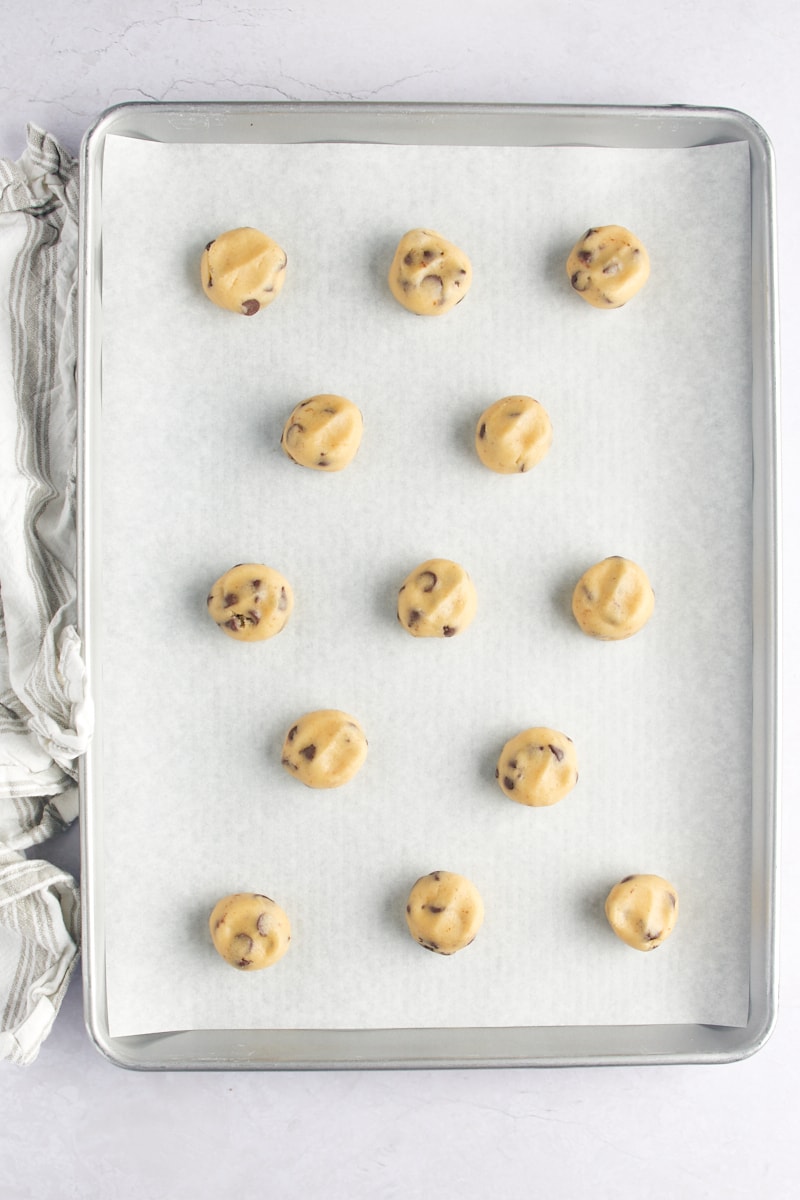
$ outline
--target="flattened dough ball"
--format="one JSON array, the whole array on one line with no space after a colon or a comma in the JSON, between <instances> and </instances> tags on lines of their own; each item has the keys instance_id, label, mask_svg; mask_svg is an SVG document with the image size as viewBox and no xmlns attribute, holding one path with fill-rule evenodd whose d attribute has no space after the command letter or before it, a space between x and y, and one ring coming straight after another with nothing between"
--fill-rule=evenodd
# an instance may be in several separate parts
<instances>
[{"instance_id":1,"label":"flattened dough ball","mask_svg":"<svg viewBox=\"0 0 800 1200\"><path fill-rule=\"evenodd\" d=\"M534 727L521 732L507 742L500 754L496 770L496 777L504 794L518 803L531 807L549 806L559 802L573 789L578 779L577 761L574 743L567 735L546 727Z\"/></svg>"},{"instance_id":2,"label":"flattened dough ball","mask_svg":"<svg viewBox=\"0 0 800 1200\"><path fill-rule=\"evenodd\" d=\"M348 782L360 770L367 756L368 744L363 728L356 718L339 710L318 710L304 715L287 731L282 750L282 764L288 773L307 786L316 789L337 788Z\"/></svg>"},{"instance_id":3,"label":"flattened dough ball","mask_svg":"<svg viewBox=\"0 0 800 1200\"><path fill-rule=\"evenodd\" d=\"M603 560L587 570L579 580L573 592L572 609L576 621L585 634L601 640L622 640L630 637L643 628L654 612L655 596L646 573L638 564L619 556L613 556Z\"/></svg>"},{"instance_id":4,"label":"flattened dough ball","mask_svg":"<svg viewBox=\"0 0 800 1200\"><path fill-rule=\"evenodd\" d=\"M356 405L344 397L330 394L320 394L303 401L294 408L285 425L281 440L281 446L288 457L298 464L318 471L337 472L346 467L356 455L360 445L363 429L362 414Z\"/></svg>"},{"instance_id":5,"label":"flattened dough ball","mask_svg":"<svg viewBox=\"0 0 800 1200\"><path fill-rule=\"evenodd\" d=\"M399 590L397 611L398 619L408 633L417 638L440 637L448 638L463 632L473 620L477 607L477 596L474 585L465 569L457 563L442 559L432 559L421 564L408 575Z\"/></svg>"},{"instance_id":6,"label":"flattened dough ball","mask_svg":"<svg viewBox=\"0 0 800 1200\"><path fill-rule=\"evenodd\" d=\"M232 230L222 234L207 244L201 258L201 282L206 296L221 308L250 317L270 304L278 297L285 281L287 260L286 252L267 235L256 229L245 227Z\"/></svg>"},{"instance_id":7,"label":"flattened dough ball","mask_svg":"<svg viewBox=\"0 0 800 1200\"><path fill-rule=\"evenodd\" d=\"M475 938L484 920L484 907L481 895L470 880L458 874L446 871L434 871L416 881L409 895L406 910L406 920L410 934L424 948L443 955L450 955L468 946Z\"/></svg>"},{"instance_id":8,"label":"flattened dough ball","mask_svg":"<svg viewBox=\"0 0 800 1200\"><path fill-rule=\"evenodd\" d=\"M277 571L264 564L236 564L212 585L207 601L209 615L223 632L236 640L248 642L263 641L279 633L287 623L293 607L293 593L289 582Z\"/></svg>"},{"instance_id":9,"label":"flattened dough ball","mask_svg":"<svg viewBox=\"0 0 800 1200\"><path fill-rule=\"evenodd\" d=\"M657 948L670 936L676 924L679 910L677 891L674 886L660 876L647 874L627 876L612 888L605 902L605 912L613 932L626 944L640 951L648 951Z\"/></svg>"},{"instance_id":10,"label":"flattened dough ball","mask_svg":"<svg viewBox=\"0 0 800 1200\"><path fill-rule=\"evenodd\" d=\"M263 895L250 893L230 894L219 900L212 911L209 920L209 928L213 945L222 958L231 966L244 971L255 971L273 965L288 951L291 934L290 921L285 911L271 899Z\"/></svg>"},{"instance_id":11,"label":"flattened dough ball","mask_svg":"<svg viewBox=\"0 0 800 1200\"><path fill-rule=\"evenodd\" d=\"M633 233L621 226L610 225L589 229L574 246L567 260L566 269L573 289L592 306L600 308L618 308L628 302L646 283L650 270L649 256L643 244Z\"/></svg>"},{"instance_id":12,"label":"flattened dough ball","mask_svg":"<svg viewBox=\"0 0 800 1200\"><path fill-rule=\"evenodd\" d=\"M544 407L531 397L514 395L498 400L482 413L476 428L475 447L479 458L489 469L502 474L514 474L528 471L545 457L552 443L553 433L550 419Z\"/></svg>"},{"instance_id":13,"label":"flattened dough ball","mask_svg":"<svg viewBox=\"0 0 800 1200\"><path fill-rule=\"evenodd\" d=\"M449 311L466 296L472 281L472 267L469 259L463 251L434 231L422 229L414 229L405 234L398 245L390 269L388 279L390 290L397 301L408 310L418 315L440 315Z\"/></svg>"}]
</instances>

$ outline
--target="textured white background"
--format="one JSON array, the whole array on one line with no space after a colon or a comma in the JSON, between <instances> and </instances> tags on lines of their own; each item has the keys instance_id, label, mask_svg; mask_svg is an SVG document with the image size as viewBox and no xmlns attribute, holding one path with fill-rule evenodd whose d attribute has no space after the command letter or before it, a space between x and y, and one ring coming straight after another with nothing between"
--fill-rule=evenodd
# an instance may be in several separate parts
<instances>
[{"instance_id":1,"label":"textured white background","mask_svg":"<svg viewBox=\"0 0 800 1200\"><path fill-rule=\"evenodd\" d=\"M201 1200L253 1193L279 1198L417 1198L436 1190L447 1197L610 1197L636 1190L647 1197L791 1197L800 1186L796 1153L800 954L791 916L800 901L800 881L792 868L800 823L793 801L798 764L798 633L787 605L785 652L784 924L781 1013L774 1037L754 1059L724 1068L621 1068L606 1070L304 1075L128 1075L102 1061L84 1036L78 980L37 1063L24 1070L4 1067L0 1081L0 1192L14 1200L164 1198ZM796 128L795 61L800 25L794 0L675 2L665 7L625 0L455 2L390 4L301 0L286 7L219 3L11 2L2 0L3 40L0 50L0 153L16 156L22 150L25 121L33 119L76 148L86 126L108 104L129 99L373 99L704 104L738 107L761 121L774 142L778 161L781 244L790 261L800 194ZM800 313L791 273L784 271L781 300L784 332L785 594L790 599L799 581L796 535L800 495L793 468L800 430L795 404L800 378L796 330ZM79 871L75 830L48 849L54 859Z\"/></svg>"}]
</instances>

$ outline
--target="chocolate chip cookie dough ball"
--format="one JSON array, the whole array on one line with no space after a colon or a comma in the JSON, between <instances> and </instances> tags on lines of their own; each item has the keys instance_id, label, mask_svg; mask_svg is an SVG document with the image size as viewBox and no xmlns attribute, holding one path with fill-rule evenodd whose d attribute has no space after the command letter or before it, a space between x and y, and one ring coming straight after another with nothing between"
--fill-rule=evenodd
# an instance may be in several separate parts
<instances>
[{"instance_id":1,"label":"chocolate chip cookie dough ball","mask_svg":"<svg viewBox=\"0 0 800 1200\"><path fill-rule=\"evenodd\" d=\"M221 308L251 317L278 297L285 281L287 260L286 252L268 236L256 229L245 227L226 232L207 244L201 258L201 282L206 296Z\"/></svg>"},{"instance_id":2,"label":"chocolate chip cookie dough ball","mask_svg":"<svg viewBox=\"0 0 800 1200\"><path fill-rule=\"evenodd\" d=\"M442 559L432 559L421 564L408 575L399 590L397 616L404 629L413 636L420 638L438 637L449 638L463 632L473 620L477 607L477 597L474 585L465 569L457 563Z\"/></svg>"},{"instance_id":3,"label":"chocolate chip cookie dough ball","mask_svg":"<svg viewBox=\"0 0 800 1200\"><path fill-rule=\"evenodd\" d=\"M279 572L264 564L237 564L214 583L207 598L208 612L219 628L230 637L247 642L263 641L279 633L287 623L293 607L293 593L290 584Z\"/></svg>"},{"instance_id":4,"label":"chocolate chip cookie dough ball","mask_svg":"<svg viewBox=\"0 0 800 1200\"><path fill-rule=\"evenodd\" d=\"M621 226L609 225L589 229L575 245L567 260L566 269L573 289L592 306L600 308L618 308L628 302L646 283L650 270L649 258L645 247L633 233Z\"/></svg>"},{"instance_id":5,"label":"chocolate chip cookie dough ball","mask_svg":"<svg viewBox=\"0 0 800 1200\"><path fill-rule=\"evenodd\" d=\"M281 959L288 949L291 936L290 921L285 911L271 899L263 895L250 893L239 893L226 896L217 902L209 917L209 928L213 945L222 958L231 966L244 971L256 971L272 965Z\"/></svg>"},{"instance_id":6,"label":"chocolate chip cookie dough ball","mask_svg":"<svg viewBox=\"0 0 800 1200\"><path fill-rule=\"evenodd\" d=\"M285 424L280 444L288 457L298 464L318 471L337 472L345 468L354 458L359 448L363 430L362 414L355 404L340 395L320 394L302 402L295 407Z\"/></svg>"},{"instance_id":7,"label":"chocolate chip cookie dough ball","mask_svg":"<svg viewBox=\"0 0 800 1200\"><path fill-rule=\"evenodd\" d=\"M624 942L638 951L648 951L657 948L670 936L676 924L678 916L678 898L676 888L666 880L656 875L643 874L628 876L612 888L605 902L605 912L612 930Z\"/></svg>"},{"instance_id":8,"label":"chocolate chip cookie dough ball","mask_svg":"<svg viewBox=\"0 0 800 1200\"><path fill-rule=\"evenodd\" d=\"M287 733L282 747L282 764L288 773L310 788L321 789L337 788L351 780L362 767L367 755L368 743L362 726L352 715L338 710L320 710L306 714L293 724Z\"/></svg>"},{"instance_id":9,"label":"chocolate chip cookie dough ball","mask_svg":"<svg viewBox=\"0 0 800 1200\"><path fill-rule=\"evenodd\" d=\"M500 754L496 770L496 777L504 795L523 805L537 807L554 805L565 797L574 787L578 779L577 761L574 743L565 734L546 727L534 727L521 732L507 742Z\"/></svg>"},{"instance_id":10,"label":"chocolate chip cookie dough ball","mask_svg":"<svg viewBox=\"0 0 800 1200\"><path fill-rule=\"evenodd\" d=\"M484 920L484 907L481 895L470 880L458 874L446 871L435 871L417 880L410 893L406 908L406 920L410 934L424 948L443 955L451 955L468 946L475 938Z\"/></svg>"},{"instance_id":11,"label":"chocolate chip cookie dough ball","mask_svg":"<svg viewBox=\"0 0 800 1200\"><path fill-rule=\"evenodd\" d=\"M622 640L630 637L643 628L654 612L655 596L646 573L638 564L618 556L612 556L589 568L579 580L573 592L572 609L575 619L584 633L600 640Z\"/></svg>"},{"instance_id":12,"label":"chocolate chip cookie dough ball","mask_svg":"<svg viewBox=\"0 0 800 1200\"><path fill-rule=\"evenodd\" d=\"M544 407L531 397L514 395L498 400L482 413L476 428L475 447L479 458L489 469L502 474L514 474L528 471L545 457L552 443L553 433L550 419Z\"/></svg>"},{"instance_id":13,"label":"chocolate chip cookie dough ball","mask_svg":"<svg viewBox=\"0 0 800 1200\"><path fill-rule=\"evenodd\" d=\"M388 280L392 294L403 307L418 315L438 315L448 312L466 296L472 281L472 267L469 259L463 251L434 231L416 228L406 233L399 243L390 268Z\"/></svg>"}]
</instances>

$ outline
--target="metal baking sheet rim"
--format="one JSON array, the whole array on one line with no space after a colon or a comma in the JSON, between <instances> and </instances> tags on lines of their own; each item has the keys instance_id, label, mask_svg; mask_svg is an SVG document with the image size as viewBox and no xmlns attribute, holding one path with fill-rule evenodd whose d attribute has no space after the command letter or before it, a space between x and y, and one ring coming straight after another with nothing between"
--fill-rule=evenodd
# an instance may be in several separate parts
<instances>
[{"instance_id":1,"label":"metal baking sheet rim","mask_svg":"<svg viewBox=\"0 0 800 1200\"><path fill-rule=\"evenodd\" d=\"M397 143L564 145L659 148L746 141L750 149L753 365L753 837L750 999L748 1023L740 1028L699 1025L596 1026L448 1029L324 1030L198 1030L113 1038L108 1028L101 896L102 816L94 786L96 743L80 763L84 1017L89 1035L101 1053L118 1066L137 1069L309 1069L623 1065L733 1062L752 1055L767 1042L777 1019L778 878L781 630L778 345L776 301L775 180L773 151L766 133L752 118L735 110L684 106L650 107L472 104L134 104L117 105L103 113L84 136L81 152L78 465L78 605L89 679L100 712L99 667L92 652L92 590L97 488L89 447L92 435L92 406L101 404L101 182L103 142L111 134L164 141L235 142L371 141Z\"/></svg>"}]
</instances>

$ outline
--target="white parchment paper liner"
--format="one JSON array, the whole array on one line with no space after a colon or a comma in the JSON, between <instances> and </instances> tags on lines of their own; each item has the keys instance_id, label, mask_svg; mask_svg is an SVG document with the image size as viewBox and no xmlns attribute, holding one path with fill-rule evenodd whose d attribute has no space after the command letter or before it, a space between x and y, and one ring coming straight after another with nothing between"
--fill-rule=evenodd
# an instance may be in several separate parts
<instances>
[{"instance_id":1,"label":"white parchment paper liner","mask_svg":"<svg viewBox=\"0 0 800 1200\"><path fill-rule=\"evenodd\" d=\"M681 1022L745 1023L747 1012L751 774L751 479L748 148L744 144L680 150L164 145L109 137L103 178L102 715L107 982L111 1036L183 1028L440 1026ZM262 227L289 252L289 275L280 301L251 320L214 309L198 286L201 247L227 227ZM415 224L435 229L470 253L476 278L468 300L442 319L412 318L391 299L384 279L397 239ZM279 762L283 733L304 710L338 706L359 716L371 742L366 768L344 790L314 794L287 777ZM658 598L651 625L627 643L597 644L579 633L568 611L572 586L588 564L618 552L642 563ZM572 293L563 267L568 249L589 224L627 224L646 242L654 267L646 290L624 309L599 313ZM204 613L207 587L230 564L260 560L283 571L295 586L296 611L281 637L254 647L219 635ZM576 791L552 810L527 810L504 799L494 780L495 759L506 738L531 724L549 724L575 739L581 775ZM248 976L228 969L209 946L206 916L219 896L239 889L265 892L287 908L294 926L292 950L275 969ZM396 590L409 568L435 554L464 563L479 589L479 615L464 636L436 643L410 639L395 621ZM450 960L419 950L405 931L403 903L416 877L438 867L467 874L482 891L488 915L476 943ZM365 414L363 447L349 470L333 477L293 467L277 446L284 419L297 401L322 390L348 395ZM548 408L556 432L550 456L528 476L498 477L481 467L471 446L478 413L495 398L520 391ZM636 870L663 874L679 888L682 912L674 937L654 955L637 954L613 938L602 913L608 888Z\"/></svg>"}]
</instances>

